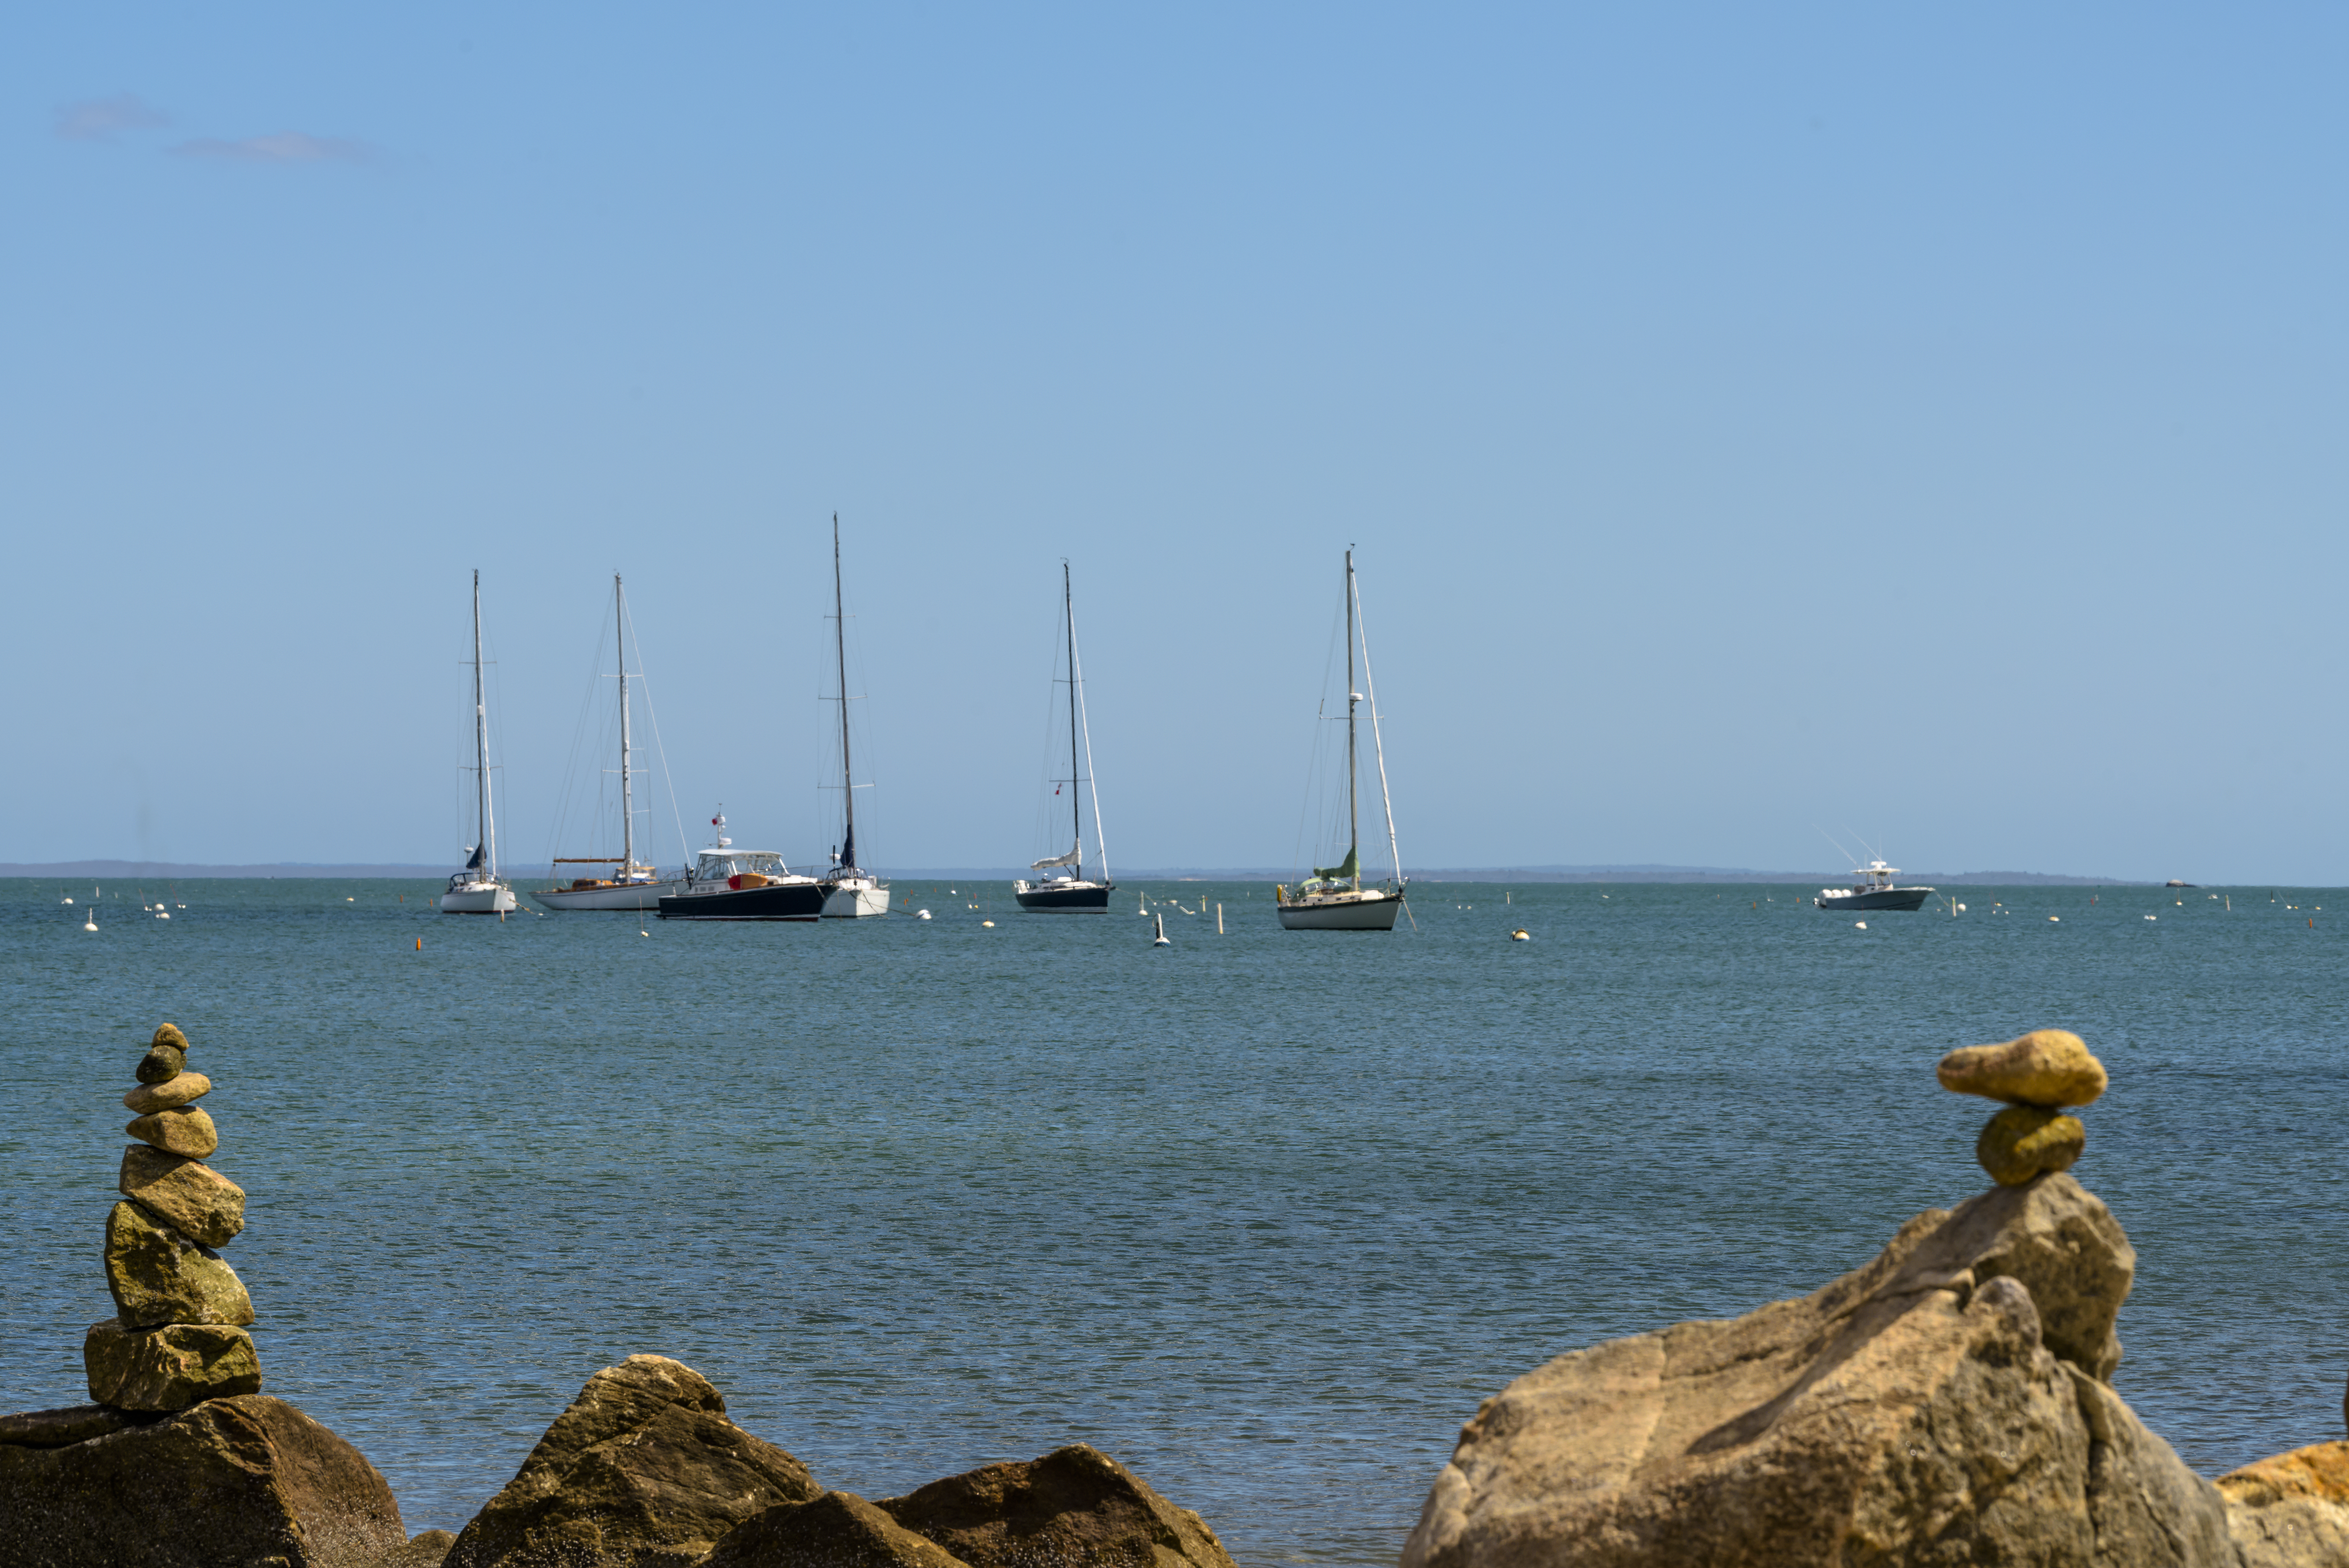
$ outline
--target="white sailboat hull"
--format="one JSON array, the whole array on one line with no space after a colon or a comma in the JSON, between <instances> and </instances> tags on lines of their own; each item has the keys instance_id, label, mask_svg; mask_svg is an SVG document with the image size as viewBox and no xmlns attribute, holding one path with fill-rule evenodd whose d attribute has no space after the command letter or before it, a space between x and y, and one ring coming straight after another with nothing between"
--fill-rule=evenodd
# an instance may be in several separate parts
<instances>
[{"instance_id":1,"label":"white sailboat hull","mask_svg":"<svg viewBox=\"0 0 2349 1568\"><path fill-rule=\"evenodd\" d=\"M825 896L821 912L823 919L853 919L886 915L890 905L890 888L885 885L874 883L851 883L833 887Z\"/></svg>"},{"instance_id":2,"label":"white sailboat hull","mask_svg":"<svg viewBox=\"0 0 2349 1568\"><path fill-rule=\"evenodd\" d=\"M1277 911L1284 929L1391 931L1404 904L1400 895L1374 889L1279 905Z\"/></svg>"},{"instance_id":3,"label":"white sailboat hull","mask_svg":"<svg viewBox=\"0 0 2349 1568\"><path fill-rule=\"evenodd\" d=\"M656 910L661 896L682 894L687 883L678 880L634 883L596 888L532 890L529 896L536 902L551 910Z\"/></svg>"},{"instance_id":4,"label":"white sailboat hull","mask_svg":"<svg viewBox=\"0 0 2349 1568\"><path fill-rule=\"evenodd\" d=\"M477 883L451 888L443 894L439 902L440 911L445 913L500 914L515 910L518 907L516 898L512 888L501 883Z\"/></svg>"}]
</instances>

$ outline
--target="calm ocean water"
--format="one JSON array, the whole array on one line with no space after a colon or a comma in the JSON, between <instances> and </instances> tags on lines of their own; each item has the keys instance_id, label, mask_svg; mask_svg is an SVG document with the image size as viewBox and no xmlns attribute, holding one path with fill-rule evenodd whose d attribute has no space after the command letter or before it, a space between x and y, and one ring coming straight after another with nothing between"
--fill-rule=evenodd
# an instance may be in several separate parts
<instances>
[{"instance_id":1,"label":"calm ocean water","mask_svg":"<svg viewBox=\"0 0 2349 1568\"><path fill-rule=\"evenodd\" d=\"M1089 1440L1210 1519L1241 1563L1391 1563L1462 1420L1510 1378L1564 1349L1804 1292L1870 1256L1909 1214L1982 1189L1970 1147L1991 1106L1940 1092L1931 1067L1944 1050L2049 1024L2078 1030L2113 1072L2077 1174L2113 1206L2140 1251L2119 1389L2205 1473L2342 1433L2349 1351L2347 893L1966 888L1967 915L1826 916L1787 888L1420 886L1415 935L1281 933L1260 885L1150 883L1175 946L1153 950L1130 885L1109 917L1022 916L1002 888L899 881L898 902L937 918L785 927L649 926L626 916L437 917L429 882L182 882L168 923L140 915L134 885L107 886L97 934L79 929L90 885L0 883L7 1113L0 1130L16 1237L0 1282L0 1411L78 1402L82 1330L111 1310L98 1263L132 1065L159 1020L187 1029L224 1143L214 1162L250 1191L249 1229L227 1251L254 1293L267 1386L354 1440L393 1482L410 1529L461 1526L594 1370L634 1351L674 1355L715 1380L737 1419L843 1488L879 1497L978 1464Z\"/></svg>"}]
</instances>

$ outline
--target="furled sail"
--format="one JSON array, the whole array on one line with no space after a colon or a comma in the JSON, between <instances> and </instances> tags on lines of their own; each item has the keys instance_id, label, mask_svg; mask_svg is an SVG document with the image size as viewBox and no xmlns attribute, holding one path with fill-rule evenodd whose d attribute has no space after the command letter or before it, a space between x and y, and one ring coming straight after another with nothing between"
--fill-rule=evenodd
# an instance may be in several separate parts
<instances>
[{"instance_id":1,"label":"furled sail","mask_svg":"<svg viewBox=\"0 0 2349 1568\"><path fill-rule=\"evenodd\" d=\"M1043 859L1031 863L1031 869L1040 870L1048 868L1077 865L1081 863L1081 844L1063 856Z\"/></svg>"},{"instance_id":2,"label":"furled sail","mask_svg":"<svg viewBox=\"0 0 2349 1568\"><path fill-rule=\"evenodd\" d=\"M485 850L485 845L473 847L470 857L465 864L465 868L469 870L479 869L482 867Z\"/></svg>"},{"instance_id":3,"label":"furled sail","mask_svg":"<svg viewBox=\"0 0 2349 1568\"><path fill-rule=\"evenodd\" d=\"M1349 854L1338 867L1326 868L1316 867L1313 874L1314 880L1339 881L1351 881L1359 878L1359 858L1358 848L1350 846Z\"/></svg>"}]
</instances>

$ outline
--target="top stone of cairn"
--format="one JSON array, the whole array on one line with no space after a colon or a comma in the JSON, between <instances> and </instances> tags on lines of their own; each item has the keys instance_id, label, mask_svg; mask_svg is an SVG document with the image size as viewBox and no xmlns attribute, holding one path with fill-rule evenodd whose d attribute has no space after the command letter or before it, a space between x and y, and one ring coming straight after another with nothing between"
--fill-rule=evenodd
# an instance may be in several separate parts
<instances>
[{"instance_id":1,"label":"top stone of cairn","mask_svg":"<svg viewBox=\"0 0 2349 1568\"><path fill-rule=\"evenodd\" d=\"M2108 1085L2106 1070L2075 1033L2042 1028L2008 1042L1960 1048L1945 1055L1936 1072L1941 1086L1951 1091L2051 1110L2087 1105L2099 1097Z\"/></svg>"}]
</instances>

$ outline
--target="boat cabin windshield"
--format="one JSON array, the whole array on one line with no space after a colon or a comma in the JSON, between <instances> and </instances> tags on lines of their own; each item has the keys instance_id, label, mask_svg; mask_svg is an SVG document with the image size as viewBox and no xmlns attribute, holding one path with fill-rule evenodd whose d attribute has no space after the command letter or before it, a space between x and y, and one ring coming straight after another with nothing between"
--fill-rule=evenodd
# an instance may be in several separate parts
<instances>
[{"instance_id":1,"label":"boat cabin windshield","mask_svg":"<svg viewBox=\"0 0 2349 1568\"><path fill-rule=\"evenodd\" d=\"M786 877L791 874L780 854L771 852L705 849L700 854L692 877L696 882L724 881L737 875L754 873L772 877Z\"/></svg>"}]
</instances>

